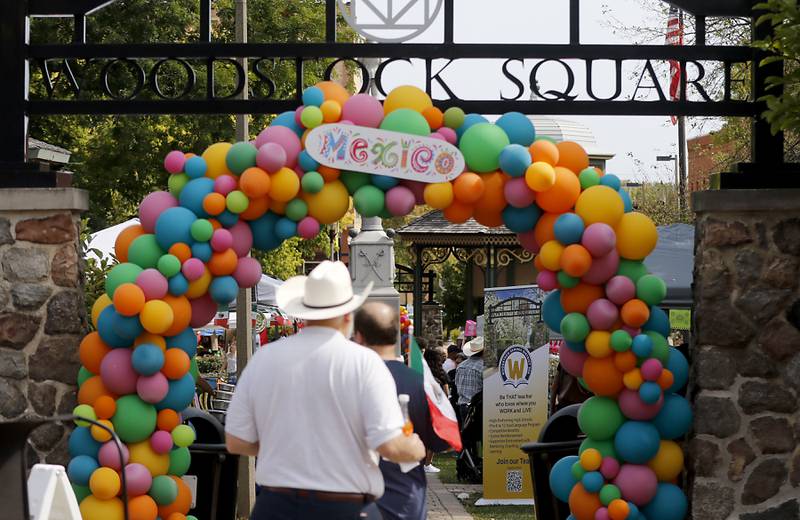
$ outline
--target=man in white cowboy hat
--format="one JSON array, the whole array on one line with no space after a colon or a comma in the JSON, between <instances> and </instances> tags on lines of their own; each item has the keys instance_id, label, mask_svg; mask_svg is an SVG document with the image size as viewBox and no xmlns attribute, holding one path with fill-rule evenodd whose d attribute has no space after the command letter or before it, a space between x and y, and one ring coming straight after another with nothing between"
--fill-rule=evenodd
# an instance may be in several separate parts
<instances>
[{"instance_id":1,"label":"man in white cowboy hat","mask_svg":"<svg viewBox=\"0 0 800 520\"><path fill-rule=\"evenodd\" d=\"M483 361L484 339L479 336L465 343L462 350L467 359L458 365L456 370L455 381L459 396L458 403L460 409L461 417L465 417L467 409L474 395L481 391L483 387L483 373L484 365Z\"/></svg>"},{"instance_id":2,"label":"man in white cowboy hat","mask_svg":"<svg viewBox=\"0 0 800 520\"><path fill-rule=\"evenodd\" d=\"M251 519L336 519L363 518L379 520L382 516L374 502L383 492L384 484L378 464L379 455L396 462L414 462L425 458L425 447L417 435L405 436L402 431L404 420L398 403L395 384L390 372L377 354L350 341L352 314L366 299L372 284L361 294L353 294L349 272L343 263L324 261L307 276L290 277L276 292L277 305L288 314L306 321L306 326L296 335L277 341L258 351L243 372L228 410L225 429L228 450L232 453L257 457L256 481L261 487Z\"/></svg>"}]
</instances>

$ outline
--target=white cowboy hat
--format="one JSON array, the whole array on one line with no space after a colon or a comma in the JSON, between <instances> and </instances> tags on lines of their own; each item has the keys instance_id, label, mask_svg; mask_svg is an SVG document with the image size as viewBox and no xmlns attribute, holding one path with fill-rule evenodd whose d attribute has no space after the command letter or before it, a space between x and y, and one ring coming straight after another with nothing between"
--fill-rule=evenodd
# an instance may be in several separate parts
<instances>
[{"instance_id":1,"label":"white cowboy hat","mask_svg":"<svg viewBox=\"0 0 800 520\"><path fill-rule=\"evenodd\" d=\"M468 357L483 351L484 349L484 338L480 336L464 344L462 350L464 354Z\"/></svg>"},{"instance_id":2,"label":"white cowboy hat","mask_svg":"<svg viewBox=\"0 0 800 520\"><path fill-rule=\"evenodd\" d=\"M346 266L340 262L324 261L312 270L308 276L298 276L288 279L277 289L275 294L277 306L288 314L297 318L308 320L324 320L348 314L361 306L367 297L372 287L371 282L361 294L357 295L353 293L350 274Z\"/></svg>"}]
</instances>

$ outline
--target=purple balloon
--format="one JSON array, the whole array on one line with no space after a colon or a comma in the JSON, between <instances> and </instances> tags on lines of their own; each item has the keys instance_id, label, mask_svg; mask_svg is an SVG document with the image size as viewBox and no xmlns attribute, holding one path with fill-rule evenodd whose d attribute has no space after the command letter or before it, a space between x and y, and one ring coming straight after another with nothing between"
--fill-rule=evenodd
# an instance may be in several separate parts
<instances>
[{"instance_id":1,"label":"purple balloon","mask_svg":"<svg viewBox=\"0 0 800 520\"><path fill-rule=\"evenodd\" d=\"M170 193L163 191L156 191L146 196L139 205L139 215L140 223L147 233L154 233L156 221L163 211L170 208L178 206L178 201Z\"/></svg>"},{"instance_id":2,"label":"purple balloon","mask_svg":"<svg viewBox=\"0 0 800 520\"><path fill-rule=\"evenodd\" d=\"M199 279L204 275L205 271L205 265L200 259L196 258L189 258L182 266L182 272L186 279L191 282L195 281Z\"/></svg>"},{"instance_id":3,"label":"purple balloon","mask_svg":"<svg viewBox=\"0 0 800 520\"><path fill-rule=\"evenodd\" d=\"M593 330L610 330L616 322L619 316L619 311L616 305L607 299L601 298L591 303L588 308L587 313L588 320Z\"/></svg>"},{"instance_id":4,"label":"purple balloon","mask_svg":"<svg viewBox=\"0 0 800 520\"><path fill-rule=\"evenodd\" d=\"M240 288L249 288L254 286L260 281L262 273L262 268L259 261L251 257L244 257L239 259L236 269L233 274L233 276Z\"/></svg>"},{"instance_id":5,"label":"purple balloon","mask_svg":"<svg viewBox=\"0 0 800 520\"><path fill-rule=\"evenodd\" d=\"M535 236L535 230L534 229L521 233L517 233L517 238L521 246L527 251L535 254L539 252L540 246L536 241Z\"/></svg>"},{"instance_id":6,"label":"purple balloon","mask_svg":"<svg viewBox=\"0 0 800 520\"><path fill-rule=\"evenodd\" d=\"M576 377L582 377L584 363L588 357L588 354L584 352L575 352L566 345L559 349L559 357L561 365L567 372Z\"/></svg>"},{"instance_id":7,"label":"purple balloon","mask_svg":"<svg viewBox=\"0 0 800 520\"><path fill-rule=\"evenodd\" d=\"M620 469L619 473L613 483L619 487L623 498L639 506L645 505L651 501L656 494L658 483L657 478L653 470L646 466L640 465L624 464Z\"/></svg>"},{"instance_id":8,"label":"purple balloon","mask_svg":"<svg viewBox=\"0 0 800 520\"><path fill-rule=\"evenodd\" d=\"M543 270L538 273L536 280L538 287L544 291L550 291L555 290L558 286L558 282L556 273L552 271L547 270Z\"/></svg>"},{"instance_id":9,"label":"purple balloon","mask_svg":"<svg viewBox=\"0 0 800 520\"><path fill-rule=\"evenodd\" d=\"M351 121L354 125L376 128L380 125L384 117L384 111L380 102L372 96L368 94L356 94L348 99L344 104L342 108L342 118Z\"/></svg>"},{"instance_id":10,"label":"purple balloon","mask_svg":"<svg viewBox=\"0 0 800 520\"><path fill-rule=\"evenodd\" d=\"M268 142L259 148L256 158L256 165L270 173L274 173L286 165L287 159L287 155L282 146L274 142Z\"/></svg>"},{"instance_id":11,"label":"purple balloon","mask_svg":"<svg viewBox=\"0 0 800 520\"><path fill-rule=\"evenodd\" d=\"M136 383L139 376L133 368L131 360L132 354L132 350L128 348L116 348L107 353L103 358L100 368L100 373L101 379L106 388L115 394L122 395L133 393L136 391Z\"/></svg>"},{"instance_id":12,"label":"purple balloon","mask_svg":"<svg viewBox=\"0 0 800 520\"><path fill-rule=\"evenodd\" d=\"M633 282L628 277L619 275L611 278L606 285L606 295L608 299L619 306L634 298L636 293L636 288Z\"/></svg>"},{"instance_id":13,"label":"purple balloon","mask_svg":"<svg viewBox=\"0 0 800 520\"><path fill-rule=\"evenodd\" d=\"M302 148L300 139L294 131L288 127L272 125L268 127L261 132L256 139L256 144L259 149L267 143L275 143L283 148L286 155L286 166L293 168L297 162L297 158Z\"/></svg>"},{"instance_id":14,"label":"purple balloon","mask_svg":"<svg viewBox=\"0 0 800 520\"><path fill-rule=\"evenodd\" d=\"M409 214L414 207L416 200L413 192L408 188L404 186L395 186L386 192L385 202L387 210L394 216L403 216Z\"/></svg>"},{"instance_id":15,"label":"purple balloon","mask_svg":"<svg viewBox=\"0 0 800 520\"><path fill-rule=\"evenodd\" d=\"M177 150L173 150L166 155L164 161L164 166L167 171L171 174L177 174L181 173L186 159L184 153Z\"/></svg>"},{"instance_id":16,"label":"purple balloon","mask_svg":"<svg viewBox=\"0 0 800 520\"><path fill-rule=\"evenodd\" d=\"M594 223L586 228L582 237L581 244L595 257L600 257L604 256L614 249L616 242L616 236L614 230L608 225L604 223Z\"/></svg>"},{"instance_id":17,"label":"purple balloon","mask_svg":"<svg viewBox=\"0 0 800 520\"><path fill-rule=\"evenodd\" d=\"M510 178L504 186L504 195L509 205L516 208L526 208L535 202L535 193L528 186L524 177Z\"/></svg>"},{"instance_id":18,"label":"purple balloon","mask_svg":"<svg viewBox=\"0 0 800 520\"><path fill-rule=\"evenodd\" d=\"M145 296L146 300L161 299L167 294L168 288L168 281L157 269L149 268L141 272L136 279L136 285L141 288Z\"/></svg>"},{"instance_id":19,"label":"purple balloon","mask_svg":"<svg viewBox=\"0 0 800 520\"><path fill-rule=\"evenodd\" d=\"M159 402L165 398L169 390L169 385L166 377L161 372L157 372L150 376L139 376L136 386L136 392L142 400L148 403L154 404Z\"/></svg>"},{"instance_id":20,"label":"purple balloon","mask_svg":"<svg viewBox=\"0 0 800 520\"><path fill-rule=\"evenodd\" d=\"M129 496L135 496L142 495L148 492L152 484L152 477L147 467L139 463L131 463L126 465L124 469L127 488L127 492Z\"/></svg>"},{"instance_id":21,"label":"purple balloon","mask_svg":"<svg viewBox=\"0 0 800 520\"><path fill-rule=\"evenodd\" d=\"M232 246L238 257L246 257L252 248L253 240L252 230L247 222L239 220L236 224L228 229L233 236L233 246Z\"/></svg>"},{"instance_id":22,"label":"purple balloon","mask_svg":"<svg viewBox=\"0 0 800 520\"><path fill-rule=\"evenodd\" d=\"M318 221L312 217L308 216L300 220L298 224L297 229L298 235L304 239L311 239L318 235L320 231L320 225Z\"/></svg>"},{"instance_id":23,"label":"purple balloon","mask_svg":"<svg viewBox=\"0 0 800 520\"><path fill-rule=\"evenodd\" d=\"M616 250L613 250L604 256L597 258L593 258L592 264L587 272L582 278L583 282L595 285L602 285L615 275L619 267L619 256Z\"/></svg>"},{"instance_id":24,"label":"purple balloon","mask_svg":"<svg viewBox=\"0 0 800 520\"><path fill-rule=\"evenodd\" d=\"M101 446L98 453L98 461L102 466L111 468L118 471L129 461L129 451L126 445L122 442L122 464L120 464L120 454L114 441L108 441Z\"/></svg>"},{"instance_id":25,"label":"purple balloon","mask_svg":"<svg viewBox=\"0 0 800 520\"><path fill-rule=\"evenodd\" d=\"M158 430L153 433L150 439L150 444L153 451L159 454L166 454L173 448L173 440L171 435L168 431Z\"/></svg>"},{"instance_id":26,"label":"purple balloon","mask_svg":"<svg viewBox=\"0 0 800 520\"><path fill-rule=\"evenodd\" d=\"M215 179L214 184L214 191L219 194L226 195L231 192L237 189L238 185L238 180L231 175L221 175Z\"/></svg>"},{"instance_id":27,"label":"purple balloon","mask_svg":"<svg viewBox=\"0 0 800 520\"><path fill-rule=\"evenodd\" d=\"M619 405L622 412L628 419L639 421L648 421L654 418L659 412L663 405L663 394L655 404L648 404L641 400L638 391L632 390L626 388L620 394L618 400Z\"/></svg>"},{"instance_id":28,"label":"purple balloon","mask_svg":"<svg viewBox=\"0 0 800 520\"><path fill-rule=\"evenodd\" d=\"M425 204L424 199L424 190L428 183L424 183L417 181L405 180L401 180L400 185L406 187L412 191L414 195L416 204L421 205Z\"/></svg>"},{"instance_id":29,"label":"purple balloon","mask_svg":"<svg viewBox=\"0 0 800 520\"><path fill-rule=\"evenodd\" d=\"M215 252L220 252L225 251L233 246L233 234L229 230L221 228L214 231L211 240L211 246Z\"/></svg>"},{"instance_id":30,"label":"purple balloon","mask_svg":"<svg viewBox=\"0 0 800 520\"><path fill-rule=\"evenodd\" d=\"M217 304L208 293L199 298L190 300L192 311L192 315L190 325L195 328L204 326L212 320L216 314L217 310Z\"/></svg>"}]
</instances>

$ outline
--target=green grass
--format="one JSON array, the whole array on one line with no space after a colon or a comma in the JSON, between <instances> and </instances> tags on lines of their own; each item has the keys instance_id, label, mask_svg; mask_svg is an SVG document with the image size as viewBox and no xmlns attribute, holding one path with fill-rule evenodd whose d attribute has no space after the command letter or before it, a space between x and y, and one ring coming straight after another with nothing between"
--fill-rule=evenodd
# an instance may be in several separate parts
<instances>
[{"instance_id":1,"label":"green grass","mask_svg":"<svg viewBox=\"0 0 800 520\"><path fill-rule=\"evenodd\" d=\"M442 471L438 475L441 482L445 484L455 484L459 483L456 471L456 462L457 454L453 452L436 454L433 460L433 465L440 469Z\"/></svg>"},{"instance_id":2,"label":"green grass","mask_svg":"<svg viewBox=\"0 0 800 520\"><path fill-rule=\"evenodd\" d=\"M462 501L468 513L476 520L535 520L533 506L475 506L474 503L481 498L481 493L472 493L467 500Z\"/></svg>"}]
</instances>

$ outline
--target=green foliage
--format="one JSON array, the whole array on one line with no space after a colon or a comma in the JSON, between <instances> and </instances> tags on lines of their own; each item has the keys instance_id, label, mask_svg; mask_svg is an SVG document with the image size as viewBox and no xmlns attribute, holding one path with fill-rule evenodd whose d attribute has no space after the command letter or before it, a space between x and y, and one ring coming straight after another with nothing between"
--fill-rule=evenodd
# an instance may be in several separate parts
<instances>
[{"instance_id":1,"label":"green foliage","mask_svg":"<svg viewBox=\"0 0 800 520\"><path fill-rule=\"evenodd\" d=\"M675 186L671 184L645 184L640 187L627 189L631 197L634 208L638 211L650 217L657 226L678 223L693 223L694 215L690 208L681 212L679 205L679 198Z\"/></svg>"},{"instance_id":2,"label":"green foliage","mask_svg":"<svg viewBox=\"0 0 800 520\"><path fill-rule=\"evenodd\" d=\"M202 375L209 376L221 376L224 363L223 355L221 350L217 349L202 355L198 355L196 358L198 370Z\"/></svg>"},{"instance_id":3,"label":"green foliage","mask_svg":"<svg viewBox=\"0 0 800 520\"><path fill-rule=\"evenodd\" d=\"M439 274L439 283L436 288L436 298L443 307L443 327L447 330L462 327L466 321L465 298L465 289L466 287L464 266L451 258L441 266Z\"/></svg>"},{"instance_id":4,"label":"green foliage","mask_svg":"<svg viewBox=\"0 0 800 520\"><path fill-rule=\"evenodd\" d=\"M279 247L269 252L253 251L254 257L258 259L261 264L265 274L284 280L301 273L304 260L314 259L317 254L322 254L327 259L330 255L330 244L327 229L323 228L318 236L310 240L305 240L295 237L286 241Z\"/></svg>"}]
</instances>

